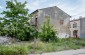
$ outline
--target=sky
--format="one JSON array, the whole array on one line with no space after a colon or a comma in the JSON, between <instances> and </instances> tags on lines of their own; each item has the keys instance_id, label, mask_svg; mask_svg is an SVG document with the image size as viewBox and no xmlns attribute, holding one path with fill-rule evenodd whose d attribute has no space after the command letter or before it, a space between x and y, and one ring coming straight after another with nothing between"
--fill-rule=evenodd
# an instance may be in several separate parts
<instances>
[{"instance_id":1,"label":"sky","mask_svg":"<svg viewBox=\"0 0 85 55\"><path fill-rule=\"evenodd\" d=\"M68 14L73 18L70 19L74 19L75 18L76 19L81 16L84 17L85 17L85 0L17 0L23 3L25 1L29 2L26 4L26 8L30 9L29 10L29 14L30 13L36 10L36 9L40 9L48 7L56 6L60 8L62 10ZM7 10L5 9L6 5L6 1L8 0L0 0L0 14L3 10ZM0 15L1 18L3 15Z\"/></svg>"}]
</instances>

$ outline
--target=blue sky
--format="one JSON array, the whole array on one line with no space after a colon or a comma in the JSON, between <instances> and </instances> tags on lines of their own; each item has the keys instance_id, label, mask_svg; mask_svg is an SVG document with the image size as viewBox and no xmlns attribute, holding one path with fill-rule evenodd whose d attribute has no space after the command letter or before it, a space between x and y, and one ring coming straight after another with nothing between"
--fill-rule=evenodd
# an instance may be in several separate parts
<instances>
[{"instance_id":1,"label":"blue sky","mask_svg":"<svg viewBox=\"0 0 85 55\"><path fill-rule=\"evenodd\" d=\"M73 17L71 18L79 18L77 17L81 16L85 17L85 0L17 0L21 2L27 1L29 3L26 4L26 8L28 8L30 13L37 9L45 8L48 7L57 6L58 7L67 13ZM5 3L7 2L4 2L8 0L0 0L0 11L1 13L4 9L5 11L6 4ZM0 16L2 16L1 14Z\"/></svg>"}]
</instances>

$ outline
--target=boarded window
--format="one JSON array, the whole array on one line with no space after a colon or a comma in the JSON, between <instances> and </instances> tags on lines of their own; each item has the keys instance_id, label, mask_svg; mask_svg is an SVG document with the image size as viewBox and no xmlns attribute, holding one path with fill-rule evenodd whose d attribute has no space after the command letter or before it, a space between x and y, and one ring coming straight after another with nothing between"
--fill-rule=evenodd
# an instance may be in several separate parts
<instances>
[{"instance_id":1,"label":"boarded window","mask_svg":"<svg viewBox=\"0 0 85 55\"><path fill-rule=\"evenodd\" d=\"M65 20L60 20L60 25L63 25L64 21Z\"/></svg>"},{"instance_id":2,"label":"boarded window","mask_svg":"<svg viewBox=\"0 0 85 55\"><path fill-rule=\"evenodd\" d=\"M50 18L50 16L45 16L46 19Z\"/></svg>"},{"instance_id":3,"label":"boarded window","mask_svg":"<svg viewBox=\"0 0 85 55\"><path fill-rule=\"evenodd\" d=\"M36 17L35 20L35 26L37 26L37 22L38 22Z\"/></svg>"}]
</instances>

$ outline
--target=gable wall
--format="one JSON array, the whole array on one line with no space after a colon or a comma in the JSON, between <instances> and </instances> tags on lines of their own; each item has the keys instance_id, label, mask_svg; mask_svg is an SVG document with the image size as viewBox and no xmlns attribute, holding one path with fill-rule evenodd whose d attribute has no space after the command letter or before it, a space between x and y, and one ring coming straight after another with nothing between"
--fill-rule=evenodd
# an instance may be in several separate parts
<instances>
[{"instance_id":1,"label":"gable wall","mask_svg":"<svg viewBox=\"0 0 85 55\"><path fill-rule=\"evenodd\" d=\"M53 25L55 30L60 33L68 34L70 34L70 28L69 30L70 22L69 24L70 18L70 16L58 8L56 7L48 7L50 8L46 8L38 10L38 14L37 12L38 16L38 29L40 29L42 24L46 21L47 18L45 17L48 16L50 17L50 21L52 25ZM60 25L60 20L63 20L63 25ZM64 34L60 34L62 35Z\"/></svg>"}]
</instances>

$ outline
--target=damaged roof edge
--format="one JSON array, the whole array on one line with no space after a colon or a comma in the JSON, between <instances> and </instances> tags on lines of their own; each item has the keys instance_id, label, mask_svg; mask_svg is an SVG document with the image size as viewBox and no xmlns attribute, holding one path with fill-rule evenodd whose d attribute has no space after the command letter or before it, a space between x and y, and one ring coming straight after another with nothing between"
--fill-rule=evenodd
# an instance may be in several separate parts
<instances>
[{"instance_id":1,"label":"damaged roof edge","mask_svg":"<svg viewBox=\"0 0 85 55\"><path fill-rule=\"evenodd\" d=\"M52 6L55 7L59 9L68 15L69 15L70 19L71 17L71 16L58 7L56 6ZM37 12L39 11L37 10L41 10L46 8L43 8L42 9L38 9L31 13L32 14L36 13ZM52 7L47 7L47 8L51 8Z\"/></svg>"},{"instance_id":2,"label":"damaged roof edge","mask_svg":"<svg viewBox=\"0 0 85 55\"><path fill-rule=\"evenodd\" d=\"M37 10L39 9L36 10L30 14L33 14L39 11Z\"/></svg>"}]
</instances>

